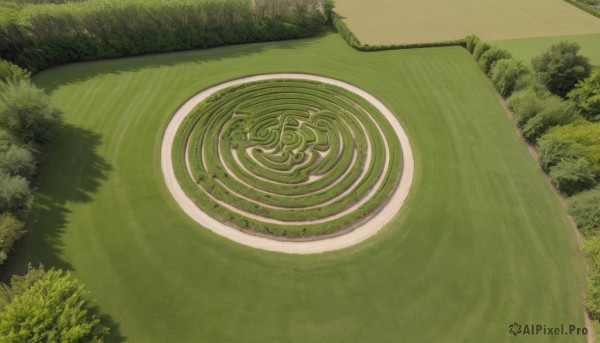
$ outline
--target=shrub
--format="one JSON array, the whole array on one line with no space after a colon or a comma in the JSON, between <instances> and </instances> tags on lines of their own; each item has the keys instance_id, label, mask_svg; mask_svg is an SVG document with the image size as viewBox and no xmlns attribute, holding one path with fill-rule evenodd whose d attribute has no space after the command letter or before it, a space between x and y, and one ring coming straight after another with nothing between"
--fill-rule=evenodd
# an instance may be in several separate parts
<instances>
[{"instance_id":1,"label":"shrub","mask_svg":"<svg viewBox=\"0 0 600 343\"><path fill-rule=\"evenodd\" d=\"M598 235L600 228L600 189L594 189L582 192L568 199L569 211L581 232L588 237L593 235L594 236Z\"/></svg>"},{"instance_id":2,"label":"shrub","mask_svg":"<svg viewBox=\"0 0 600 343\"><path fill-rule=\"evenodd\" d=\"M108 328L104 327L93 311L93 306L87 298L88 294L80 283L61 270L52 269L40 275L39 271L33 271L34 277L28 280L31 284L19 294L9 291L10 299L0 313L0 335L6 343L17 342L103 342L104 337L108 334Z\"/></svg>"},{"instance_id":3,"label":"shrub","mask_svg":"<svg viewBox=\"0 0 600 343\"><path fill-rule=\"evenodd\" d=\"M475 43L473 51L473 58L477 61L479 60L483 53L490 49L491 46L487 43L486 43L481 40L477 40Z\"/></svg>"},{"instance_id":4,"label":"shrub","mask_svg":"<svg viewBox=\"0 0 600 343\"><path fill-rule=\"evenodd\" d=\"M600 239L597 237L592 237L584 241L584 253L587 259L588 264L587 277L587 287L586 306L591 316L595 319L600 319Z\"/></svg>"},{"instance_id":5,"label":"shrub","mask_svg":"<svg viewBox=\"0 0 600 343\"><path fill-rule=\"evenodd\" d=\"M480 40L479 37L478 37L474 35L470 35L465 38L465 47L469 53L473 54L475 46Z\"/></svg>"},{"instance_id":6,"label":"shrub","mask_svg":"<svg viewBox=\"0 0 600 343\"><path fill-rule=\"evenodd\" d=\"M555 127L548 131L548 132L545 136L555 137L578 146L581 150L586 158L596 166L600 168L600 123L592 123L585 121L584 122Z\"/></svg>"},{"instance_id":7,"label":"shrub","mask_svg":"<svg viewBox=\"0 0 600 343\"><path fill-rule=\"evenodd\" d=\"M530 88L527 88L513 93L507 101L507 105L515 116L517 126L522 127L526 124L528 120L538 114L543 109L543 100L539 98L534 89Z\"/></svg>"},{"instance_id":8,"label":"shrub","mask_svg":"<svg viewBox=\"0 0 600 343\"><path fill-rule=\"evenodd\" d=\"M0 59L0 81L5 82L11 81L28 80L30 75L30 73L24 69L23 69L16 65L8 61Z\"/></svg>"},{"instance_id":9,"label":"shrub","mask_svg":"<svg viewBox=\"0 0 600 343\"><path fill-rule=\"evenodd\" d=\"M518 80L524 75L528 73L528 68L519 60L515 58L508 59L501 59L495 63L491 70L491 79L495 87L502 96L505 97L509 96L515 89Z\"/></svg>"},{"instance_id":10,"label":"shrub","mask_svg":"<svg viewBox=\"0 0 600 343\"><path fill-rule=\"evenodd\" d=\"M500 48L496 46L493 46L483 53L478 60L478 64L482 70L485 74L489 74L493 65L499 60L508 58L512 57L510 53L506 50Z\"/></svg>"},{"instance_id":11,"label":"shrub","mask_svg":"<svg viewBox=\"0 0 600 343\"><path fill-rule=\"evenodd\" d=\"M537 79L549 89L553 93L562 97L565 97L578 81L588 76L591 70L591 66L587 57L577 55L581 47L576 43L571 43L563 41L551 46L547 52L533 58L532 63Z\"/></svg>"},{"instance_id":12,"label":"shrub","mask_svg":"<svg viewBox=\"0 0 600 343\"><path fill-rule=\"evenodd\" d=\"M597 171L587 159L583 158L577 159L566 159L559 162L556 166L552 167L549 174L551 179L561 193L570 196L587 189L593 188L596 184L595 178Z\"/></svg>"},{"instance_id":13,"label":"shrub","mask_svg":"<svg viewBox=\"0 0 600 343\"><path fill-rule=\"evenodd\" d=\"M572 160L584 157L585 155L580 145L562 137L557 137L556 135L546 134L540 138L537 143L537 149L540 159L541 166L545 171L549 171L553 167L563 160L568 159Z\"/></svg>"},{"instance_id":14,"label":"shrub","mask_svg":"<svg viewBox=\"0 0 600 343\"><path fill-rule=\"evenodd\" d=\"M42 144L48 141L54 134L61 121L61 110L53 103L52 99L41 90L37 88L28 81L20 81L16 82L10 82L4 85L0 85L0 124L10 131L22 142L26 144Z\"/></svg>"},{"instance_id":15,"label":"shrub","mask_svg":"<svg viewBox=\"0 0 600 343\"><path fill-rule=\"evenodd\" d=\"M28 213L31 208L33 200L33 194L29 187L29 183L23 176L11 176L0 172L0 213L10 212L22 218Z\"/></svg>"},{"instance_id":16,"label":"shrub","mask_svg":"<svg viewBox=\"0 0 600 343\"><path fill-rule=\"evenodd\" d=\"M552 96L542 100L540 111L523 126L523 136L533 143L550 128L557 125L565 125L581 118L578 114L573 103L569 101L563 101L560 97Z\"/></svg>"},{"instance_id":17,"label":"shrub","mask_svg":"<svg viewBox=\"0 0 600 343\"><path fill-rule=\"evenodd\" d=\"M568 94L568 98L574 101L578 109L583 116L589 120L594 121L600 121L600 69L596 69L589 77L577 83L572 91Z\"/></svg>"},{"instance_id":18,"label":"shrub","mask_svg":"<svg viewBox=\"0 0 600 343\"><path fill-rule=\"evenodd\" d=\"M32 153L28 149L13 144L5 151L0 151L0 172L13 176L22 176L28 179L31 179L35 172L35 160Z\"/></svg>"},{"instance_id":19,"label":"shrub","mask_svg":"<svg viewBox=\"0 0 600 343\"><path fill-rule=\"evenodd\" d=\"M6 213L0 215L0 265L2 265L6 259L8 254L11 250L14 244L25 232L24 228L24 224L16 218L10 214Z\"/></svg>"}]
</instances>

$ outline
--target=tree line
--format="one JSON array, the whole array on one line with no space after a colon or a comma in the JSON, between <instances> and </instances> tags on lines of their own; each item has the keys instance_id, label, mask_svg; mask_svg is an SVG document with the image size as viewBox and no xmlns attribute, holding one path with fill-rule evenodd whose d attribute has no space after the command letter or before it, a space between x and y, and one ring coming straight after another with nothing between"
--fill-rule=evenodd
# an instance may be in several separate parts
<instances>
[{"instance_id":1,"label":"tree line","mask_svg":"<svg viewBox=\"0 0 600 343\"><path fill-rule=\"evenodd\" d=\"M53 103L52 99L30 81L29 72L5 60L0 60L0 266L5 262L16 241L25 234L25 222L29 215L34 203L34 181L41 153L60 128L62 113L61 109ZM24 276L13 275L10 284L0 284L0 342L102 342L109 329L103 325L94 312L94 306L88 299L88 295L79 282L71 278L69 274L57 269L45 270L43 266L35 268L30 267Z\"/></svg>"},{"instance_id":2,"label":"tree line","mask_svg":"<svg viewBox=\"0 0 600 343\"><path fill-rule=\"evenodd\" d=\"M585 239L584 248L588 264L586 305L592 317L600 321L600 68L591 66L588 58L579 54L580 48L579 44L563 41L549 47L547 51L531 59L532 70L507 51L490 45L473 36L466 38L466 47L503 97L507 98L507 105L513 113L516 124L521 130L523 137L537 149L540 165L560 193L567 198L569 211Z\"/></svg>"},{"instance_id":3,"label":"tree line","mask_svg":"<svg viewBox=\"0 0 600 343\"><path fill-rule=\"evenodd\" d=\"M55 4L21 5L4 2L6 10L0 11L0 56L34 72L56 64L88 60L211 47L234 44L290 39L311 36L321 31L326 24L331 8L323 5L320 0L174 0L170 1L156 0L89 0Z\"/></svg>"}]
</instances>

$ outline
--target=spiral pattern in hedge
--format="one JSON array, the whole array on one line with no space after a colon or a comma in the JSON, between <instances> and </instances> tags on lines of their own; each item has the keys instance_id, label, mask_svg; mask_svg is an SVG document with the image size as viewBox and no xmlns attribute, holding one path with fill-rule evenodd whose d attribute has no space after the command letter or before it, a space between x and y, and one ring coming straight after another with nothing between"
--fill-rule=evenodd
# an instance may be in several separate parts
<instances>
[{"instance_id":1,"label":"spiral pattern in hedge","mask_svg":"<svg viewBox=\"0 0 600 343\"><path fill-rule=\"evenodd\" d=\"M381 207L389 197L401 176L402 155L399 140L391 125L375 107L356 94L330 84L298 79L276 79L240 84L217 92L198 105L186 119L177 134L174 157L179 160L178 180L195 204L216 219L239 229L291 238L321 235L352 228L366 220Z\"/></svg>"}]
</instances>

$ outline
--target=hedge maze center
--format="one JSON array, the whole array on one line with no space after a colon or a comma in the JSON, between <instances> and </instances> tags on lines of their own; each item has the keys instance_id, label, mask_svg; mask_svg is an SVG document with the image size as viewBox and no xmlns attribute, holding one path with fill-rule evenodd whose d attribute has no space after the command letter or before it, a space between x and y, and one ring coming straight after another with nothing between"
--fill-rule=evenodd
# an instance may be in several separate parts
<instances>
[{"instance_id":1,"label":"hedge maze center","mask_svg":"<svg viewBox=\"0 0 600 343\"><path fill-rule=\"evenodd\" d=\"M314 253L339 249L358 243L378 231L397 213L408 193L412 179L413 161L407 137L394 115L378 100L363 90L338 80L306 74L269 74L239 79L214 86L198 94L181 107L167 128L163 141L162 167L169 189L182 208L197 222L224 236L246 245L274 251L296 253Z\"/></svg>"}]
</instances>

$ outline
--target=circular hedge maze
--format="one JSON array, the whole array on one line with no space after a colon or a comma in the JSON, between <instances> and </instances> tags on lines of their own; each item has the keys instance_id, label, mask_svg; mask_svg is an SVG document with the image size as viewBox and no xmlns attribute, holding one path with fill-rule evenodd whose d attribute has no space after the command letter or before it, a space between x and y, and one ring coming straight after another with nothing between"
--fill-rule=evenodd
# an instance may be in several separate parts
<instances>
[{"instance_id":1,"label":"circular hedge maze","mask_svg":"<svg viewBox=\"0 0 600 343\"><path fill-rule=\"evenodd\" d=\"M238 84L216 92L197 105L179 127L173 147L173 156L177 180L187 195L203 211L226 225L245 231L292 239L344 232L354 228L370 218L389 198L401 176L402 154L398 137L389 122L374 106L358 95L331 84L299 79L273 79Z\"/></svg>"}]
</instances>

